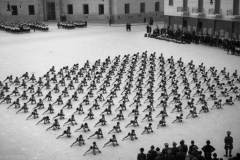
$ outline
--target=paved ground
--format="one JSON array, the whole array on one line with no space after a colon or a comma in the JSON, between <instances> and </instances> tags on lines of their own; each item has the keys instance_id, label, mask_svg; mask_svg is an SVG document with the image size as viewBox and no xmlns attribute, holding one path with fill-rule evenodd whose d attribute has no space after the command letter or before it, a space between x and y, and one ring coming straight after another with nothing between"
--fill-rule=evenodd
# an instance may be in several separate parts
<instances>
[{"instance_id":1,"label":"paved ground","mask_svg":"<svg viewBox=\"0 0 240 160\"><path fill-rule=\"evenodd\" d=\"M104 59L108 56L113 57L117 55L132 54L147 51L150 53L156 52L159 56L162 52L167 59L172 55L176 61L181 56L186 64L192 59L197 66L202 62L208 67L216 66L219 71L224 67L231 73L236 69L240 70L240 57L228 55L221 49L192 44L188 45L178 44L146 38L144 39L145 25L132 26L132 32L126 32L124 26L117 25L109 27L110 26L91 25L87 28L71 30L58 30L55 25L50 24L50 31L16 35L0 31L0 80L4 80L7 75L20 76L27 71L36 75L36 77L42 76L53 64L57 70L64 66L71 66L75 63L79 63L81 67L86 60L93 62L98 59ZM0 160L8 159L17 160L21 159L28 160L59 159L59 160L83 158L87 160L92 158L108 160L113 159L135 159L140 147L145 147L146 151L152 145L159 146L162 150L164 142L172 143L173 141L178 142L183 138L188 145L193 138L199 147L205 145L206 140L210 139L213 145L217 150L218 155L222 157L224 153L224 144L223 140L227 130L231 130L234 138L234 146L233 155L240 151L240 139L239 135L240 131L240 120L239 116L240 112L239 101L234 106L225 106L223 110L214 110L207 114L202 114L196 119L189 119L180 124L169 124L175 117L177 113L170 114L167 127L158 129L151 135L147 135L139 136L138 140L133 142L129 140L121 142L119 147L107 147L102 150L102 154L95 156L90 154L82 158L83 153L87 150L93 141L96 141L100 148L109 139L111 135L106 135L104 139L100 140L93 139L89 140L85 146L81 147L77 146L69 147L80 133L74 133L71 139L63 138L56 141L56 136L62 133L63 129L60 131L53 131L45 132L46 126L42 125L35 126L36 120L24 120L29 115L23 114L15 115L15 109L6 110L7 104L0 105ZM132 127L128 129L123 129L123 133L116 135L119 141L129 132ZM148 122L143 122L136 132L139 134ZM108 132L116 122L110 123L103 129ZM86 139L97 128L92 128L92 132L83 135ZM98 121L98 116L95 120L89 123L93 125ZM155 119L154 124L155 128L160 119ZM132 117L122 122L124 126ZM83 117L78 117L79 125ZM67 115L73 112L66 110ZM78 103L74 103L75 108ZM109 118L110 120L116 113ZM187 114L188 110L183 112Z\"/></svg>"}]
</instances>

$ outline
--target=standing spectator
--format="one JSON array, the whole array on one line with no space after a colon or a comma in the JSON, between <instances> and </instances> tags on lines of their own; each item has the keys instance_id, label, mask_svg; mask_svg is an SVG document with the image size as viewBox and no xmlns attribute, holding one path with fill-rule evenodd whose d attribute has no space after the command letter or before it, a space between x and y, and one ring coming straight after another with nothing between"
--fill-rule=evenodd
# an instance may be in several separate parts
<instances>
[{"instance_id":1,"label":"standing spectator","mask_svg":"<svg viewBox=\"0 0 240 160\"><path fill-rule=\"evenodd\" d=\"M231 159L232 160L240 160L240 153L237 153L236 156Z\"/></svg>"},{"instance_id":2,"label":"standing spectator","mask_svg":"<svg viewBox=\"0 0 240 160\"><path fill-rule=\"evenodd\" d=\"M184 140L181 140L180 143L180 147L182 147L183 151L185 153L185 157L186 155L188 150L188 146L185 144Z\"/></svg>"},{"instance_id":3,"label":"standing spectator","mask_svg":"<svg viewBox=\"0 0 240 160\"><path fill-rule=\"evenodd\" d=\"M175 157L176 159L177 153L179 150L178 146L177 148L177 143L175 142L174 141L172 145L173 145L172 149L171 147L172 153L171 153L174 159Z\"/></svg>"},{"instance_id":4,"label":"standing spectator","mask_svg":"<svg viewBox=\"0 0 240 160\"><path fill-rule=\"evenodd\" d=\"M226 154L224 156L228 157L228 154L230 158L231 156L232 158L231 152L233 148L233 138L229 135L231 135L231 132L229 131L227 131L227 135L224 140L225 144L225 150ZM229 150L229 154L228 153Z\"/></svg>"},{"instance_id":5,"label":"standing spectator","mask_svg":"<svg viewBox=\"0 0 240 160\"><path fill-rule=\"evenodd\" d=\"M189 147L189 152L188 152L190 155L196 145L193 143L195 143L192 139L191 144Z\"/></svg>"},{"instance_id":6,"label":"standing spectator","mask_svg":"<svg viewBox=\"0 0 240 160\"><path fill-rule=\"evenodd\" d=\"M204 160L204 156L202 155L202 151L199 151L198 160Z\"/></svg>"},{"instance_id":7,"label":"standing spectator","mask_svg":"<svg viewBox=\"0 0 240 160\"><path fill-rule=\"evenodd\" d=\"M165 148L162 149L162 154L164 158L168 155L167 154L169 148L169 144L167 143L163 144L165 145Z\"/></svg>"},{"instance_id":8,"label":"standing spectator","mask_svg":"<svg viewBox=\"0 0 240 160\"><path fill-rule=\"evenodd\" d=\"M60 22L58 20L57 26L59 30L60 28Z\"/></svg>"},{"instance_id":9,"label":"standing spectator","mask_svg":"<svg viewBox=\"0 0 240 160\"><path fill-rule=\"evenodd\" d=\"M192 160L193 159L198 159L199 155L198 147L195 145L192 147L191 153L190 151L189 154Z\"/></svg>"},{"instance_id":10,"label":"standing spectator","mask_svg":"<svg viewBox=\"0 0 240 160\"><path fill-rule=\"evenodd\" d=\"M213 159L211 160L219 160L219 158L217 158L217 154L215 153L213 153Z\"/></svg>"},{"instance_id":11,"label":"standing spectator","mask_svg":"<svg viewBox=\"0 0 240 160\"><path fill-rule=\"evenodd\" d=\"M185 160L185 153L182 147L180 145L179 150L177 153L177 158L175 159L180 160Z\"/></svg>"},{"instance_id":12,"label":"standing spectator","mask_svg":"<svg viewBox=\"0 0 240 160\"><path fill-rule=\"evenodd\" d=\"M150 29L149 23L146 27L146 32L149 33L149 27Z\"/></svg>"},{"instance_id":13,"label":"standing spectator","mask_svg":"<svg viewBox=\"0 0 240 160\"><path fill-rule=\"evenodd\" d=\"M157 147L156 149L157 157L156 155L155 160L163 160L164 159L162 154L160 150L161 149Z\"/></svg>"},{"instance_id":14,"label":"standing spectator","mask_svg":"<svg viewBox=\"0 0 240 160\"><path fill-rule=\"evenodd\" d=\"M210 145L210 141L208 140L206 141L207 145L205 145L202 149L204 153L205 159L207 160L211 160L212 152L216 151L215 150L215 148L214 147Z\"/></svg>"},{"instance_id":15,"label":"standing spectator","mask_svg":"<svg viewBox=\"0 0 240 160\"><path fill-rule=\"evenodd\" d=\"M129 23L127 21L126 26L126 31L130 30L129 29Z\"/></svg>"},{"instance_id":16,"label":"standing spectator","mask_svg":"<svg viewBox=\"0 0 240 160\"><path fill-rule=\"evenodd\" d=\"M130 32L131 30L131 23L129 21L128 26Z\"/></svg>"},{"instance_id":17,"label":"standing spectator","mask_svg":"<svg viewBox=\"0 0 240 160\"><path fill-rule=\"evenodd\" d=\"M137 160L146 160L146 155L147 154L143 153L144 152L144 148L140 148L140 152L137 157Z\"/></svg>"},{"instance_id":18,"label":"standing spectator","mask_svg":"<svg viewBox=\"0 0 240 160\"><path fill-rule=\"evenodd\" d=\"M146 23L146 17L144 17L144 23Z\"/></svg>"},{"instance_id":19,"label":"standing spectator","mask_svg":"<svg viewBox=\"0 0 240 160\"><path fill-rule=\"evenodd\" d=\"M111 26L111 18L109 18L109 26Z\"/></svg>"},{"instance_id":20,"label":"standing spectator","mask_svg":"<svg viewBox=\"0 0 240 160\"><path fill-rule=\"evenodd\" d=\"M147 156L147 160L154 160L157 155L157 152L153 149L156 148L152 145L150 150L148 152Z\"/></svg>"},{"instance_id":21,"label":"standing spectator","mask_svg":"<svg viewBox=\"0 0 240 160\"><path fill-rule=\"evenodd\" d=\"M34 22L33 27L34 33L36 29L36 22L35 24Z\"/></svg>"}]
</instances>

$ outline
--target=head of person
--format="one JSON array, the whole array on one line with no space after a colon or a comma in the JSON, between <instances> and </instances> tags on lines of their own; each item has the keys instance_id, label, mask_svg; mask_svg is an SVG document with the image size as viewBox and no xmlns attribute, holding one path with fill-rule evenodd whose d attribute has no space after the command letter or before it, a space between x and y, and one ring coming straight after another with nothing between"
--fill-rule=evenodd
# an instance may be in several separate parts
<instances>
[{"instance_id":1,"label":"head of person","mask_svg":"<svg viewBox=\"0 0 240 160\"><path fill-rule=\"evenodd\" d=\"M209 145L211 142L208 140L205 142Z\"/></svg>"},{"instance_id":2,"label":"head of person","mask_svg":"<svg viewBox=\"0 0 240 160\"><path fill-rule=\"evenodd\" d=\"M180 145L184 145L184 140L181 140L180 143Z\"/></svg>"},{"instance_id":3,"label":"head of person","mask_svg":"<svg viewBox=\"0 0 240 160\"><path fill-rule=\"evenodd\" d=\"M167 143L164 144L165 148L168 148L169 144Z\"/></svg>"},{"instance_id":4,"label":"head of person","mask_svg":"<svg viewBox=\"0 0 240 160\"><path fill-rule=\"evenodd\" d=\"M174 147L178 146L177 145L176 141L175 143L174 141L172 145L174 146L172 147Z\"/></svg>"},{"instance_id":5,"label":"head of person","mask_svg":"<svg viewBox=\"0 0 240 160\"><path fill-rule=\"evenodd\" d=\"M152 145L151 148L152 149L156 148Z\"/></svg>"},{"instance_id":6,"label":"head of person","mask_svg":"<svg viewBox=\"0 0 240 160\"><path fill-rule=\"evenodd\" d=\"M231 134L231 132L229 131L227 131L227 135L230 136Z\"/></svg>"},{"instance_id":7,"label":"head of person","mask_svg":"<svg viewBox=\"0 0 240 160\"><path fill-rule=\"evenodd\" d=\"M143 153L144 152L144 148L140 148L140 152Z\"/></svg>"},{"instance_id":8,"label":"head of person","mask_svg":"<svg viewBox=\"0 0 240 160\"><path fill-rule=\"evenodd\" d=\"M194 141L192 139L191 144L194 145Z\"/></svg>"},{"instance_id":9,"label":"head of person","mask_svg":"<svg viewBox=\"0 0 240 160\"><path fill-rule=\"evenodd\" d=\"M213 153L213 157L216 158L217 156L217 154L215 153Z\"/></svg>"}]
</instances>

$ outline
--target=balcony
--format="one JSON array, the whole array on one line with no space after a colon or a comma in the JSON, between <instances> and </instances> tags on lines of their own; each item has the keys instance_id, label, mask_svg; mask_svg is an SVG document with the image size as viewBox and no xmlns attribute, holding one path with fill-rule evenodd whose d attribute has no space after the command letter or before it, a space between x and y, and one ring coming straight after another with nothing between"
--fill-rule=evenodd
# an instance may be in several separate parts
<instances>
[{"instance_id":1,"label":"balcony","mask_svg":"<svg viewBox=\"0 0 240 160\"><path fill-rule=\"evenodd\" d=\"M239 13L234 13L233 10L227 10L226 18L236 19L240 19L240 11L237 12Z\"/></svg>"},{"instance_id":2,"label":"balcony","mask_svg":"<svg viewBox=\"0 0 240 160\"><path fill-rule=\"evenodd\" d=\"M209 11L207 17L214 18L221 18L222 16L222 10L219 10L219 12L216 12L214 8L213 8L209 9Z\"/></svg>"},{"instance_id":3,"label":"balcony","mask_svg":"<svg viewBox=\"0 0 240 160\"><path fill-rule=\"evenodd\" d=\"M196 16L204 16L205 12L204 14L204 9L200 10L199 8L195 7L191 9L193 10L192 11L191 15Z\"/></svg>"},{"instance_id":4,"label":"balcony","mask_svg":"<svg viewBox=\"0 0 240 160\"><path fill-rule=\"evenodd\" d=\"M187 7L188 8L181 7L177 7L177 14L180 15L189 15L189 8Z\"/></svg>"}]
</instances>

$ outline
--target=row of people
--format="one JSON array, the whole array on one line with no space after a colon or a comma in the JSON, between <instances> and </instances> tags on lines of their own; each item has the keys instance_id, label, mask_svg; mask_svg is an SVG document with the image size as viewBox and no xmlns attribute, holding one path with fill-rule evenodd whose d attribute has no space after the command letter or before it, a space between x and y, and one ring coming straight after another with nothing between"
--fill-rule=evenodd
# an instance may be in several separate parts
<instances>
[{"instance_id":1,"label":"row of people","mask_svg":"<svg viewBox=\"0 0 240 160\"><path fill-rule=\"evenodd\" d=\"M234 39L222 38L218 36L214 36L207 34L206 35L202 34L198 35L195 30L191 33L189 32L185 32L179 29L177 30L173 30L168 27L166 28L159 28L157 25L156 28L153 29L153 34L152 32L151 37L163 40L165 40L180 43L191 43L209 45L209 46L218 47L224 49L231 53L231 54L240 55L240 42L238 39Z\"/></svg>"},{"instance_id":2,"label":"row of people","mask_svg":"<svg viewBox=\"0 0 240 160\"><path fill-rule=\"evenodd\" d=\"M176 142L172 142L172 147L170 147L168 143L164 143L164 147L161 151L159 147L156 148L152 145L150 150L149 150L147 154L144 153L144 148L141 148L139 153L137 157L137 160L176 160L174 159L181 160L191 159L202 160L222 160L222 158L218 158L216 153L214 153L215 149L211 144L212 143L208 140L206 141L206 145L201 148L201 152L193 139L189 147L185 144L184 140L181 140L179 145L178 147ZM227 135L224 139L226 154L224 156L228 157L232 157L233 142L233 138L229 135L232 133L228 130ZM232 158L235 159L239 159L239 153L237 153L236 157Z\"/></svg>"},{"instance_id":3,"label":"row of people","mask_svg":"<svg viewBox=\"0 0 240 160\"><path fill-rule=\"evenodd\" d=\"M84 21L80 21L66 22L67 23L63 22L58 22L57 24L58 30L59 28L70 29L74 29L76 27L81 27L79 28L86 27L87 27L87 21L86 20Z\"/></svg>"}]
</instances>

